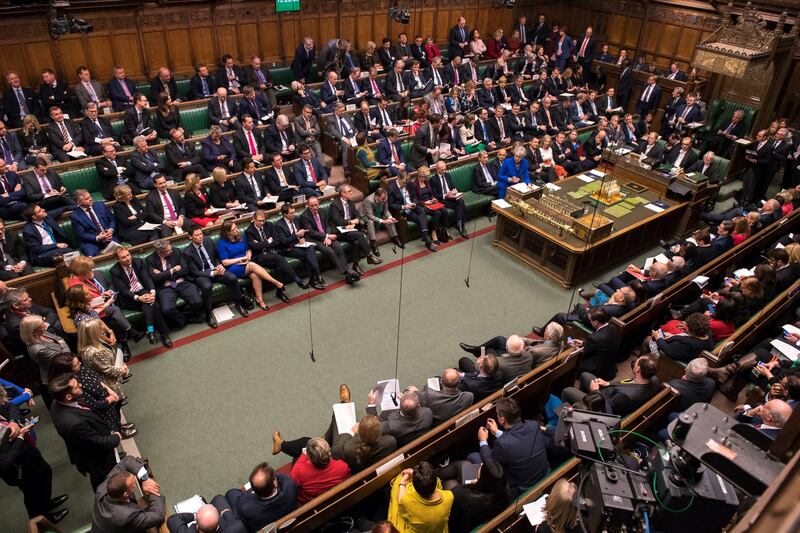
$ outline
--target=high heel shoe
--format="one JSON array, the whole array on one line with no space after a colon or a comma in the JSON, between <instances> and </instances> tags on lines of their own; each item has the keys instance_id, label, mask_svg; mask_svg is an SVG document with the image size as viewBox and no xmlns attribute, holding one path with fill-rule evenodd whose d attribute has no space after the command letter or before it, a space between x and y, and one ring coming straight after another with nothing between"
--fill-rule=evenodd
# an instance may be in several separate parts
<instances>
[{"instance_id":1,"label":"high heel shoe","mask_svg":"<svg viewBox=\"0 0 800 533\"><path fill-rule=\"evenodd\" d=\"M262 300L258 300L254 303L256 303L256 306L265 311L267 311L269 310L269 306Z\"/></svg>"}]
</instances>

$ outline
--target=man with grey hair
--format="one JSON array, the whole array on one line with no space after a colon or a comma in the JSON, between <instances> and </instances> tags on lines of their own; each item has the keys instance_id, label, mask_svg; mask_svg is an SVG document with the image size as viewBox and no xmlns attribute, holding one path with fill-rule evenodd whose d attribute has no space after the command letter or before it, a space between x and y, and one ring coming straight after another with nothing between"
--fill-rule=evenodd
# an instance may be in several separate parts
<instances>
[{"instance_id":1,"label":"man with grey hair","mask_svg":"<svg viewBox=\"0 0 800 533\"><path fill-rule=\"evenodd\" d=\"M704 153L703 157L692 164L685 169L686 174L697 172L708 178L709 182L715 184L719 182L721 177L718 165L714 162L715 154L713 151L708 151Z\"/></svg>"},{"instance_id":2,"label":"man with grey hair","mask_svg":"<svg viewBox=\"0 0 800 533\"><path fill-rule=\"evenodd\" d=\"M228 95L228 90L223 87L219 87L216 92L216 97L210 98L207 106L210 124L219 126L223 132L241 128L241 125L236 115L237 107L236 101Z\"/></svg>"},{"instance_id":3,"label":"man with grey hair","mask_svg":"<svg viewBox=\"0 0 800 533\"><path fill-rule=\"evenodd\" d=\"M94 102L88 102L84 109L84 119L80 125L82 135L88 155L95 156L101 155L105 145L109 144L113 145L116 149L122 149L115 136L110 122L107 118L99 116L98 108L98 104Z\"/></svg>"},{"instance_id":4,"label":"man with grey hair","mask_svg":"<svg viewBox=\"0 0 800 533\"><path fill-rule=\"evenodd\" d=\"M343 184L338 187L339 198L332 200L330 205L329 218L332 225L336 227L337 239L343 242L350 242L353 246L353 268L357 273L363 274L358 261L362 258L366 258L369 264L379 264L383 261L373 253L362 230L363 225L358 211L352 199L353 195L353 187L348 184Z\"/></svg>"},{"instance_id":5,"label":"man with grey hair","mask_svg":"<svg viewBox=\"0 0 800 533\"><path fill-rule=\"evenodd\" d=\"M684 411L696 402L705 403L710 402L716 388L714 380L708 376L708 363L706 359L701 356L690 361L686 366L686 370L681 378L669 381L668 385L677 392L680 396L675 407L675 412L679 413Z\"/></svg>"},{"instance_id":6,"label":"man with grey hair","mask_svg":"<svg viewBox=\"0 0 800 533\"><path fill-rule=\"evenodd\" d=\"M743 110L736 110L728 123L720 126L714 134L709 136L699 147L700 154L709 151L713 151L721 154L725 156L732 145L736 140L746 135L748 132L743 121L745 115Z\"/></svg>"},{"instance_id":7,"label":"man with grey hair","mask_svg":"<svg viewBox=\"0 0 800 533\"><path fill-rule=\"evenodd\" d=\"M507 338L497 336L481 346L472 346L461 343L462 349L479 357L483 353L496 354L499 372L505 383L528 372L532 369L533 361L533 356L527 349L525 339L518 335L512 335ZM477 366L472 359L466 357L459 361L459 369L477 371Z\"/></svg>"},{"instance_id":8,"label":"man with grey hair","mask_svg":"<svg viewBox=\"0 0 800 533\"><path fill-rule=\"evenodd\" d=\"M132 142L135 149L130 156L130 164L133 169L133 174L132 181L141 189L153 189L154 185L154 179L158 176L166 172L165 167L156 153L148 148L148 138L142 135L137 135Z\"/></svg>"},{"instance_id":9,"label":"man with grey hair","mask_svg":"<svg viewBox=\"0 0 800 533\"><path fill-rule=\"evenodd\" d=\"M270 154L281 154L286 161L296 158L297 153L297 140L294 132L286 115L281 114L276 117L275 121L266 128L263 134L265 153Z\"/></svg>"},{"instance_id":10,"label":"man with grey hair","mask_svg":"<svg viewBox=\"0 0 800 533\"><path fill-rule=\"evenodd\" d=\"M156 288L156 296L164 317L176 324L180 328L186 324L187 316L199 316L205 310L200 291L197 286L188 279L189 268L181 250L173 248L170 242L166 240L160 239L153 242L153 253L146 258L145 263L148 272ZM206 315L206 320L209 326L213 328L218 327L213 315ZM175 305L179 296L186 302L183 312L179 311ZM201 322L197 318L187 320L192 322Z\"/></svg>"},{"instance_id":11,"label":"man with grey hair","mask_svg":"<svg viewBox=\"0 0 800 533\"><path fill-rule=\"evenodd\" d=\"M773 399L762 405L759 413L763 422L755 427L772 439L776 439L781 430L792 415L792 408L785 401L778 399Z\"/></svg>"},{"instance_id":12,"label":"man with grey hair","mask_svg":"<svg viewBox=\"0 0 800 533\"><path fill-rule=\"evenodd\" d=\"M418 393L407 389L397 401L399 408L381 412L379 416L381 420L381 434L394 436L399 448L409 443L429 430L433 423L434 415L430 408L421 406ZM368 404L366 411L370 414L378 414L376 402L381 401L374 389L368 394Z\"/></svg>"},{"instance_id":13,"label":"man with grey hair","mask_svg":"<svg viewBox=\"0 0 800 533\"><path fill-rule=\"evenodd\" d=\"M449 419L470 406L474 400L473 392L459 390L460 374L456 369L446 368L439 378L439 389L431 388L426 384L421 390L413 386L407 387L407 391L418 393L421 406L430 408L433 413L433 426L437 425Z\"/></svg>"}]
</instances>

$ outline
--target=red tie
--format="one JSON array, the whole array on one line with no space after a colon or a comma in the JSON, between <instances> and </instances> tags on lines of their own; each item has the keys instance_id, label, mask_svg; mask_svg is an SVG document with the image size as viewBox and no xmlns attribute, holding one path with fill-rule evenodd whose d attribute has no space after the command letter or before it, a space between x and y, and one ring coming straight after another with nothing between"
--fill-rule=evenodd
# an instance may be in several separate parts
<instances>
[{"instance_id":1,"label":"red tie","mask_svg":"<svg viewBox=\"0 0 800 533\"><path fill-rule=\"evenodd\" d=\"M250 149L252 155L257 155L258 153L254 139L252 133L252 131L248 131L247 133Z\"/></svg>"},{"instance_id":2,"label":"red tie","mask_svg":"<svg viewBox=\"0 0 800 533\"><path fill-rule=\"evenodd\" d=\"M394 144L390 142L390 147L395 164L399 165L401 162L395 148Z\"/></svg>"},{"instance_id":3,"label":"red tie","mask_svg":"<svg viewBox=\"0 0 800 533\"><path fill-rule=\"evenodd\" d=\"M310 161L306 163L309 169L309 172L315 184L317 181L317 180L315 172L313 166Z\"/></svg>"},{"instance_id":4,"label":"red tie","mask_svg":"<svg viewBox=\"0 0 800 533\"><path fill-rule=\"evenodd\" d=\"M588 44L589 37L587 36L586 35L583 42L579 53L579 57L584 57L585 51Z\"/></svg>"}]
</instances>

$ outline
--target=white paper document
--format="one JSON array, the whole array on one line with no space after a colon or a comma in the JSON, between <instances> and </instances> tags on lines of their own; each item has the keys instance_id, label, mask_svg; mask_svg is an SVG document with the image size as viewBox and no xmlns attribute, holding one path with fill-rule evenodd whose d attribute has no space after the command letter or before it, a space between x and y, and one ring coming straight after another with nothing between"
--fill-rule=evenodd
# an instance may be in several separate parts
<instances>
[{"instance_id":1,"label":"white paper document","mask_svg":"<svg viewBox=\"0 0 800 533\"><path fill-rule=\"evenodd\" d=\"M435 391L440 391L440 384L439 377L432 377L427 379L427 383L428 389L437 390Z\"/></svg>"},{"instance_id":2,"label":"white paper document","mask_svg":"<svg viewBox=\"0 0 800 533\"><path fill-rule=\"evenodd\" d=\"M101 251L101 254L109 253L114 251L114 250L118 248L122 248L122 246L118 243L114 241L110 241L106 247Z\"/></svg>"},{"instance_id":3,"label":"white paper document","mask_svg":"<svg viewBox=\"0 0 800 533\"><path fill-rule=\"evenodd\" d=\"M784 324L782 329L786 332L794 335L800 337L800 328L797 327L791 324Z\"/></svg>"},{"instance_id":4,"label":"white paper document","mask_svg":"<svg viewBox=\"0 0 800 533\"><path fill-rule=\"evenodd\" d=\"M506 209L511 207L511 204L506 201L507 200L501 199L497 199L492 201L493 204L502 209Z\"/></svg>"},{"instance_id":5,"label":"white paper document","mask_svg":"<svg viewBox=\"0 0 800 533\"><path fill-rule=\"evenodd\" d=\"M800 355L800 350L783 341L779 339L774 339L770 344L781 354L785 357L793 362L797 360Z\"/></svg>"},{"instance_id":6,"label":"white paper document","mask_svg":"<svg viewBox=\"0 0 800 533\"><path fill-rule=\"evenodd\" d=\"M268 203L277 203L279 199L279 197L278 196L266 195L262 200L263 202Z\"/></svg>"},{"instance_id":7,"label":"white paper document","mask_svg":"<svg viewBox=\"0 0 800 533\"><path fill-rule=\"evenodd\" d=\"M337 230L341 233L346 233L355 231L359 231L357 229L353 228L349 228L338 226L337 225Z\"/></svg>"},{"instance_id":8,"label":"white paper document","mask_svg":"<svg viewBox=\"0 0 800 533\"><path fill-rule=\"evenodd\" d=\"M738 279L741 279L747 277L752 277L754 274L754 269L741 268L733 272L734 276Z\"/></svg>"},{"instance_id":9,"label":"white paper document","mask_svg":"<svg viewBox=\"0 0 800 533\"><path fill-rule=\"evenodd\" d=\"M353 426L356 424L356 419L355 402L350 402L348 403L339 403L333 404L333 411L337 427L337 430L340 435L346 434L355 435L352 431Z\"/></svg>"},{"instance_id":10,"label":"white paper document","mask_svg":"<svg viewBox=\"0 0 800 533\"><path fill-rule=\"evenodd\" d=\"M386 411L399 409L399 401L401 393L399 381L393 378L388 380L379 381L375 389L377 393L381 395L380 404L382 411Z\"/></svg>"},{"instance_id":11,"label":"white paper document","mask_svg":"<svg viewBox=\"0 0 800 533\"><path fill-rule=\"evenodd\" d=\"M590 183L596 180L592 177L585 174L582 174L577 176L577 178L584 182L589 183Z\"/></svg>"},{"instance_id":12,"label":"white paper document","mask_svg":"<svg viewBox=\"0 0 800 533\"><path fill-rule=\"evenodd\" d=\"M73 158L80 158L87 157L87 154L84 152L76 150L74 150L67 152L67 156L68 155Z\"/></svg>"},{"instance_id":13,"label":"white paper document","mask_svg":"<svg viewBox=\"0 0 800 533\"><path fill-rule=\"evenodd\" d=\"M645 208L657 213L660 213L664 211L664 208L663 208L651 203L645 204Z\"/></svg>"},{"instance_id":14,"label":"white paper document","mask_svg":"<svg viewBox=\"0 0 800 533\"><path fill-rule=\"evenodd\" d=\"M554 192L561 190L561 187L553 183L548 183L544 185L544 188Z\"/></svg>"},{"instance_id":15,"label":"white paper document","mask_svg":"<svg viewBox=\"0 0 800 533\"><path fill-rule=\"evenodd\" d=\"M387 472L397 465L401 464L405 460L405 455L401 453L397 455L387 462L380 466L376 467L376 476L380 476L386 472Z\"/></svg>"},{"instance_id":16,"label":"white paper document","mask_svg":"<svg viewBox=\"0 0 800 533\"><path fill-rule=\"evenodd\" d=\"M748 145L755 142L745 138L740 138L733 142L743 145Z\"/></svg>"},{"instance_id":17,"label":"white paper document","mask_svg":"<svg viewBox=\"0 0 800 533\"><path fill-rule=\"evenodd\" d=\"M303 243L297 243L293 245L296 247L303 248L307 248L311 246L315 246L315 243L314 243L307 241Z\"/></svg>"},{"instance_id":18,"label":"white paper document","mask_svg":"<svg viewBox=\"0 0 800 533\"><path fill-rule=\"evenodd\" d=\"M706 286L710 278L706 276L701 275L694 278L692 281L696 284L702 289Z\"/></svg>"},{"instance_id":19,"label":"white paper document","mask_svg":"<svg viewBox=\"0 0 800 533\"><path fill-rule=\"evenodd\" d=\"M175 514L184 513L195 513L206 503L200 495L196 495L177 503L173 506Z\"/></svg>"},{"instance_id":20,"label":"white paper document","mask_svg":"<svg viewBox=\"0 0 800 533\"><path fill-rule=\"evenodd\" d=\"M606 173L596 169L592 169L587 173L599 178L603 178L606 174Z\"/></svg>"},{"instance_id":21,"label":"white paper document","mask_svg":"<svg viewBox=\"0 0 800 533\"><path fill-rule=\"evenodd\" d=\"M525 182L521 182L513 185L511 188L519 192L526 193L530 191L531 190L528 184L524 183Z\"/></svg>"},{"instance_id":22,"label":"white paper document","mask_svg":"<svg viewBox=\"0 0 800 533\"><path fill-rule=\"evenodd\" d=\"M227 305L223 305L213 309L212 313L217 322L220 323L228 321L234 319L234 314Z\"/></svg>"},{"instance_id":23,"label":"white paper document","mask_svg":"<svg viewBox=\"0 0 800 533\"><path fill-rule=\"evenodd\" d=\"M537 526L545 521L546 518L545 507L548 495L549 494L545 494L533 502L523 505L523 514L527 517L532 527L533 526Z\"/></svg>"},{"instance_id":24,"label":"white paper document","mask_svg":"<svg viewBox=\"0 0 800 533\"><path fill-rule=\"evenodd\" d=\"M155 224L147 222L143 224L137 229L140 231L149 231L161 228L161 224Z\"/></svg>"}]
</instances>

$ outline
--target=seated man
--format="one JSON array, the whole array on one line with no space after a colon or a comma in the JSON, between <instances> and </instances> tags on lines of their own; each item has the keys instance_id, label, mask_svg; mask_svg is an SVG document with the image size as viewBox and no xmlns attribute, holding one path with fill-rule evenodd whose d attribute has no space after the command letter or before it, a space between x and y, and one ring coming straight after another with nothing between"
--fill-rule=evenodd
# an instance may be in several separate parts
<instances>
[{"instance_id":1,"label":"seated man","mask_svg":"<svg viewBox=\"0 0 800 533\"><path fill-rule=\"evenodd\" d=\"M297 139L295 134L286 115L278 115L273 123L266 128L263 133L264 150L266 154L280 154L287 160L294 159L297 155Z\"/></svg>"},{"instance_id":2,"label":"seated man","mask_svg":"<svg viewBox=\"0 0 800 533\"><path fill-rule=\"evenodd\" d=\"M497 421L491 418L487 419L486 426L479 429L478 434L480 448L478 453L472 452L466 459L473 463L480 463L493 460L500 464L504 470L511 497L514 498L544 478L549 471L545 447L546 438L540 434L539 424L534 420L522 421L520 407L515 400L508 398L499 398L496 402ZM496 439L491 447L487 444L490 432Z\"/></svg>"},{"instance_id":3,"label":"seated man","mask_svg":"<svg viewBox=\"0 0 800 533\"><path fill-rule=\"evenodd\" d=\"M394 176L398 175L401 171L412 172L415 170L406 160L405 154L400 143L397 139L399 133L393 128L388 130L386 137L380 140L377 147L377 160L382 165L388 165L390 173Z\"/></svg>"},{"instance_id":4,"label":"seated man","mask_svg":"<svg viewBox=\"0 0 800 533\"><path fill-rule=\"evenodd\" d=\"M702 158L685 168L685 173L689 174L694 172L698 172L708 178L710 184L715 184L719 183L720 179L724 178L718 164L714 161L715 153L711 151L706 151Z\"/></svg>"},{"instance_id":5,"label":"seated man","mask_svg":"<svg viewBox=\"0 0 800 533\"><path fill-rule=\"evenodd\" d=\"M57 219L67 208L60 208L50 213L34 202L26 208L23 214L27 221L22 233L32 266L52 267L57 259L66 254L74 251L69 241L58 223Z\"/></svg>"},{"instance_id":6,"label":"seated man","mask_svg":"<svg viewBox=\"0 0 800 533\"><path fill-rule=\"evenodd\" d=\"M5 281L13 279L33 273L33 269L28 263L28 259L23 240L16 231L5 228L5 223L0 219L0 263L4 268L0 269L0 281Z\"/></svg>"},{"instance_id":7,"label":"seated man","mask_svg":"<svg viewBox=\"0 0 800 533\"><path fill-rule=\"evenodd\" d=\"M101 253L113 242L119 244L119 239L116 233L116 220L110 211L103 202L94 203L90 193L85 189L76 189L73 193L73 197L78 206L72 212L71 219L73 230L79 242L80 249L83 254L92 257Z\"/></svg>"},{"instance_id":8,"label":"seated man","mask_svg":"<svg viewBox=\"0 0 800 533\"><path fill-rule=\"evenodd\" d=\"M490 354L481 356L474 362L468 358L464 357L459 360L459 369L461 372L461 389L473 393L475 402L481 401L501 388L504 384L502 375L499 370L498 358L493 355Z\"/></svg>"},{"instance_id":9,"label":"seated man","mask_svg":"<svg viewBox=\"0 0 800 533\"><path fill-rule=\"evenodd\" d=\"M409 443L429 430L432 426L434 416L430 408L421 406L418 392L405 391L398 400L399 408L388 411L383 411L379 414L381 421L381 434L396 437L398 449ZM368 396L368 404L366 410L368 414L378 414L376 402L381 399L377 397L377 393L374 389Z\"/></svg>"},{"instance_id":10,"label":"seated man","mask_svg":"<svg viewBox=\"0 0 800 533\"><path fill-rule=\"evenodd\" d=\"M432 242L428 228L428 216L422 206L417 203L417 199L412 189L407 188L408 175L405 171L401 171L395 181L390 184L387 190L388 196L388 204L390 211L395 218L399 219L407 219L416 223L419 227L425 247L431 251L436 252L438 248Z\"/></svg>"},{"instance_id":11,"label":"seated man","mask_svg":"<svg viewBox=\"0 0 800 533\"><path fill-rule=\"evenodd\" d=\"M23 218L23 213L28 206L26 199L26 193L24 188L22 179L14 172L10 171L5 159L0 158L0 218L8 220L18 220Z\"/></svg>"},{"instance_id":12,"label":"seated man","mask_svg":"<svg viewBox=\"0 0 800 533\"><path fill-rule=\"evenodd\" d=\"M150 190L154 188L154 182L156 177L165 173L166 169L156 152L148 148L148 142L146 136L138 135L133 140L134 151L130 155L130 163L133 168L133 175L131 180L139 189Z\"/></svg>"},{"instance_id":13,"label":"seated man","mask_svg":"<svg viewBox=\"0 0 800 533\"><path fill-rule=\"evenodd\" d=\"M667 277L669 270L667 264L656 261L649 266L651 267L647 270L640 269L634 265L630 265L628 268L640 272L644 277L642 283L645 289L645 297L650 298L663 291L669 285ZM605 283L600 283L597 287L609 296L613 295L617 290L627 286L629 282L637 278L627 270Z\"/></svg>"},{"instance_id":14,"label":"seated man","mask_svg":"<svg viewBox=\"0 0 800 533\"><path fill-rule=\"evenodd\" d=\"M114 200L114 188L120 185L125 185L129 187L133 195L138 195L143 191L128 177L132 174L131 170L125 167L125 158L121 157L117 158L117 152L113 145L105 145L103 148L103 156L94 163L100 180L103 197L107 200Z\"/></svg>"},{"instance_id":15,"label":"seated man","mask_svg":"<svg viewBox=\"0 0 800 533\"><path fill-rule=\"evenodd\" d=\"M475 347L461 343L461 348L477 356L483 351L496 356L503 384L532 370L533 356L527 349L527 344L523 338L517 335L511 335L506 340L500 347L500 337L493 338L485 345ZM458 363L460 368L471 368L475 365L468 357Z\"/></svg>"},{"instance_id":16,"label":"seated man","mask_svg":"<svg viewBox=\"0 0 800 533\"><path fill-rule=\"evenodd\" d=\"M709 403L716 390L716 386L714 380L708 376L708 360L702 357L698 357L689 361L683 376L669 381L668 385L680 395L673 409L674 413L681 413L696 403Z\"/></svg>"},{"instance_id":17,"label":"seated man","mask_svg":"<svg viewBox=\"0 0 800 533\"><path fill-rule=\"evenodd\" d=\"M758 415L763 422L755 427L773 440L777 438L781 430L792 415L792 408L786 401L779 399L772 399L763 404L758 411Z\"/></svg>"},{"instance_id":18,"label":"seated man","mask_svg":"<svg viewBox=\"0 0 800 533\"><path fill-rule=\"evenodd\" d=\"M168 172L178 181L184 181L187 175L194 173L198 174L201 178L205 178L209 177L209 172L202 163L202 154L194 148L194 142L186 143L184 132L182 128L177 128L170 131L170 141L165 148L165 153L167 161Z\"/></svg>"},{"instance_id":19,"label":"seated man","mask_svg":"<svg viewBox=\"0 0 800 533\"><path fill-rule=\"evenodd\" d=\"M317 158L313 157L312 151L309 146L303 146L300 150L300 159L295 165L293 170L295 182L298 188L298 193L308 197L315 196L321 196L324 189L327 186L328 174L324 167Z\"/></svg>"},{"instance_id":20,"label":"seated man","mask_svg":"<svg viewBox=\"0 0 800 533\"><path fill-rule=\"evenodd\" d=\"M65 118L61 108L55 106L50 108L49 112L50 122L45 129L49 141L50 151L57 160L61 162L65 162L82 157L80 154L85 154L84 142L80 130L71 119Z\"/></svg>"},{"instance_id":21,"label":"seated man","mask_svg":"<svg viewBox=\"0 0 800 533\"><path fill-rule=\"evenodd\" d=\"M63 335L58 316L54 310L37 304L33 302L28 291L24 287L18 288L9 288L4 282L0 281L0 286L4 292L3 297L6 310L4 324L5 336L3 340L4 346L13 354L24 354L28 351L20 336L21 323L24 318L31 315L39 315L49 326L50 331L59 335Z\"/></svg>"},{"instance_id":22,"label":"seated man","mask_svg":"<svg viewBox=\"0 0 800 533\"><path fill-rule=\"evenodd\" d=\"M366 258L369 264L381 264L382 260L373 254L365 236L361 230L362 224L359 213L352 199L353 195L353 187L347 184L341 184L338 189L340 196L331 201L329 213L331 224L335 227L338 238L341 242L348 242L354 247L353 260L353 269L358 273L363 273L359 263L359 258Z\"/></svg>"},{"instance_id":23,"label":"seated man","mask_svg":"<svg viewBox=\"0 0 800 533\"><path fill-rule=\"evenodd\" d=\"M169 330L156 297L155 285L147 272L144 260L133 257L128 249L121 246L114 250L114 255L118 262L110 268L110 274L113 286L119 293L116 301L120 308L138 311L142 312L145 318L146 331L150 344L157 344L155 332L158 331L161 343L168 348L172 348L173 344L169 336Z\"/></svg>"},{"instance_id":24,"label":"seated man","mask_svg":"<svg viewBox=\"0 0 800 533\"><path fill-rule=\"evenodd\" d=\"M315 251L315 245L306 244L305 236L308 230L300 228L299 221L295 221L296 215L296 210L290 203L284 203L281 207L282 218L274 224L275 236L280 254L297 259L303 263L309 275L308 285L317 290L324 290L325 286Z\"/></svg>"},{"instance_id":25,"label":"seated man","mask_svg":"<svg viewBox=\"0 0 800 533\"><path fill-rule=\"evenodd\" d=\"M616 362L622 339L622 335L619 329L608 324L609 318L602 306L589 309L588 315L593 332L582 340L573 340L573 346L583 349L580 365L581 371L588 372L607 380L613 379L617 371Z\"/></svg>"},{"instance_id":26,"label":"seated man","mask_svg":"<svg viewBox=\"0 0 800 533\"><path fill-rule=\"evenodd\" d=\"M347 259L344 250L338 241L338 234L328 215L319 209L319 201L317 197L313 196L308 199L307 208L300 217L300 224L306 232L305 237L314 244L317 250L327 257L340 273L348 284L352 284L360 280L360 274L355 270L348 268Z\"/></svg>"},{"instance_id":27,"label":"seated man","mask_svg":"<svg viewBox=\"0 0 800 533\"><path fill-rule=\"evenodd\" d=\"M561 396L564 402L573 403L580 400L589 393L599 391L605 397L606 413L622 416L630 414L643 405L657 393L663 387L656 375L658 367L658 359L651 355L642 355L632 363L633 369L633 380L614 380L610 382L600 378L588 372L582 373L580 377L580 389L569 387L565 388Z\"/></svg>"},{"instance_id":28,"label":"seated man","mask_svg":"<svg viewBox=\"0 0 800 533\"><path fill-rule=\"evenodd\" d=\"M658 135L655 131L648 133L646 139L639 140L635 152L656 163L660 164L663 156L663 148L657 144L658 139Z\"/></svg>"},{"instance_id":29,"label":"seated man","mask_svg":"<svg viewBox=\"0 0 800 533\"><path fill-rule=\"evenodd\" d=\"M242 161L243 173L234 179L234 186L236 193L236 197L239 202L247 206L248 211L253 211L267 207L268 202L263 200L269 191L265 187L261 173L256 170L256 162L248 158Z\"/></svg>"},{"instance_id":30,"label":"seated man","mask_svg":"<svg viewBox=\"0 0 800 533\"><path fill-rule=\"evenodd\" d=\"M235 516L244 523L247 531L256 531L281 518L295 509L297 504L297 489L291 477L276 472L266 463L260 463L253 470L249 477L250 489L238 488L231 489L224 495Z\"/></svg>"},{"instance_id":31,"label":"seated man","mask_svg":"<svg viewBox=\"0 0 800 533\"><path fill-rule=\"evenodd\" d=\"M101 531L111 533L143 533L151 528L158 528L164 521L166 516L165 499L161 494L159 485L151 478L147 477L147 469L142 460L131 455L127 455L110 471L106 478L96 489L92 521L92 531ZM147 508L140 506L136 500L137 478L147 504Z\"/></svg>"},{"instance_id":32,"label":"seated man","mask_svg":"<svg viewBox=\"0 0 800 533\"><path fill-rule=\"evenodd\" d=\"M154 251L145 261L148 272L154 283L158 302L164 316L168 318L180 328L186 324L188 316L197 315L205 310L199 290L188 278L188 268L180 250L174 249L168 241L160 239L153 242ZM176 303L179 296L187 303L183 313L177 309ZM206 320L211 328L218 326L212 315L207 315ZM191 322L199 322L200 320L192 318Z\"/></svg>"},{"instance_id":33,"label":"seated man","mask_svg":"<svg viewBox=\"0 0 800 533\"><path fill-rule=\"evenodd\" d=\"M74 200L67 194L67 190L57 173L52 170L48 170L48 164L46 159L42 158L37 158L33 166L33 171L22 178L22 183L28 202L36 202L46 210L56 209L61 207L74 208L75 204Z\"/></svg>"},{"instance_id":34,"label":"seated man","mask_svg":"<svg viewBox=\"0 0 800 533\"><path fill-rule=\"evenodd\" d=\"M158 141L156 128L154 126L149 108L149 103L146 96L140 92L133 95L134 106L126 110L123 116L123 132L122 141L126 144L136 144L133 140L140 136L144 138L146 144L156 144Z\"/></svg>"},{"instance_id":35,"label":"seated man","mask_svg":"<svg viewBox=\"0 0 800 533\"><path fill-rule=\"evenodd\" d=\"M386 229L392 243L402 249L406 246L399 239L396 226L397 221L391 214L388 204L388 195L385 188L379 187L375 192L365 197L362 206L363 211L362 215L365 221L367 231L367 235L373 256L380 257L380 252L377 246L376 233L376 228L379 223Z\"/></svg>"},{"instance_id":36,"label":"seated man","mask_svg":"<svg viewBox=\"0 0 800 533\"><path fill-rule=\"evenodd\" d=\"M660 353L674 360L687 363L699 356L705 350L713 350L715 344L711 334L709 319L705 314L697 312L688 315L684 320L685 325L680 328L684 331L680 334L663 333L654 330L652 336L645 339L653 353Z\"/></svg>"},{"instance_id":37,"label":"seated man","mask_svg":"<svg viewBox=\"0 0 800 533\"><path fill-rule=\"evenodd\" d=\"M472 354L476 357L484 353L500 356L509 352L509 340L513 337L520 338L524 344L524 350L531 359L531 367L547 361L555 357L563 348L564 327L556 322L550 321L545 328L541 339L534 339L512 335L511 337L497 336L477 346L464 343L459 343L462 350Z\"/></svg>"},{"instance_id":38,"label":"seated man","mask_svg":"<svg viewBox=\"0 0 800 533\"><path fill-rule=\"evenodd\" d=\"M283 158L280 154L273 154L271 161L272 165L264 171L263 180L264 186L270 195L277 197L279 202L286 202L291 200L293 196L296 196L303 193L298 193L298 187L295 183L294 169L290 166L285 166Z\"/></svg>"},{"instance_id":39,"label":"seated man","mask_svg":"<svg viewBox=\"0 0 800 533\"><path fill-rule=\"evenodd\" d=\"M454 186L452 180L447 170L447 166L446 162L439 160L436 164L436 174L431 176L430 183L434 196L449 209L454 209L456 216L456 228L460 235L465 239L470 239L465 227L466 213L466 207L461 193Z\"/></svg>"},{"instance_id":40,"label":"seated man","mask_svg":"<svg viewBox=\"0 0 800 533\"><path fill-rule=\"evenodd\" d=\"M497 197L498 193L497 180L497 175L498 171L493 166L489 164L489 157L487 152L483 150L479 152L478 162L473 169L473 185L472 189L474 193Z\"/></svg>"},{"instance_id":41,"label":"seated man","mask_svg":"<svg viewBox=\"0 0 800 533\"><path fill-rule=\"evenodd\" d=\"M439 379L440 390L430 388L426 385L420 390L413 386L409 386L407 390L418 394L421 406L429 408L433 414L433 427L448 420L474 403L474 396L472 392L459 390L460 374L456 369L448 368L443 371Z\"/></svg>"},{"instance_id":42,"label":"seated man","mask_svg":"<svg viewBox=\"0 0 800 533\"><path fill-rule=\"evenodd\" d=\"M183 199L178 192L172 189L168 189L166 178L162 175L158 174L153 181L154 190L149 191L145 200L145 219L149 222L155 224L162 224L176 232L183 227L184 223L185 207Z\"/></svg>"},{"instance_id":43,"label":"seated man","mask_svg":"<svg viewBox=\"0 0 800 533\"><path fill-rule=\"evenodd\" d=\"M111 145L120 150L121 146L115 137L110 121L107 118L98 116L98 105L92 102L86 105L85 112L85 118L80 124L82 136L84 140L87 155L96 156L103 154L103 147L107 145Z\"/></svg>"},{"instance_id":44,"label":"seated man","mask_svg":"<svg viewBox=\"0 0 800 533\"><path fill-rule=\"evenodd\" d=\"M170 533L204 533L208 532L231 533L244 533L248 531L243 522L237 518L224 496L216 495L209 504L202 505L195 513L179 513L169 516L166 525Z\"/></svg>"}]
</instances>

